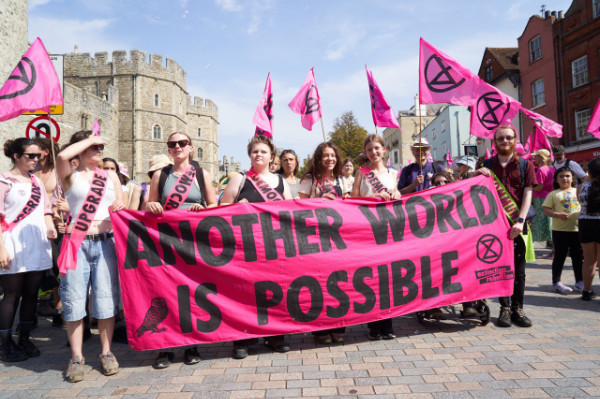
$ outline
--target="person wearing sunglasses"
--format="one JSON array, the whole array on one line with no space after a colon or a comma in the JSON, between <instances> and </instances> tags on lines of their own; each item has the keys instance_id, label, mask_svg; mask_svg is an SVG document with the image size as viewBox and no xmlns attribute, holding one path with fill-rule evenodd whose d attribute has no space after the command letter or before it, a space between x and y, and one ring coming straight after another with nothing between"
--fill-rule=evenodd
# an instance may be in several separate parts
<instances>
[{"instance_id":1,"label":"person wearing sunglasses","mask_svg":"<svg viewBox=\"0 0 600 399\"><path fill-rule=\"evenodd\" d=\"M84 378L84 358L82 352L84 325L83 320L86 313L86 300L88 296L88 288L91 285L93 309L90 315L98 320L98 328L101 346L100 361L102 374L109 376L119 372L118 362L110 349L119 302L119 287L116 252L109 210L116 212L125 208L122 198L121 186L117 175L112 171L105 171L99 168L106 143L102 137L93 135L91 130L75 132L70 139L70 145L62 150L57 156L57 172L61 181L73 220L67 229L58 263L61 274L60 291L63 304L63 317L67 326L67 332L72 356L64 376L68 382L78 382ZM76 157L80 160L77 169L72 169L70 160ZM65 253L72 254L72 260L66 260ZM90 198L95 202L91 206ZM78 229L73 228L77 222Z\"/></svg>"},{"instance_id":2,"label":"person wearing sunglasses","mask_svg":"<svg viewBox=\"0 0 600 399\"><path fill-rule=\"evenodd\" d=\"M149 195L146 211L156 214L161 214L165 211L180 209L186 209L192 212L197 212L209 207L215 207L217 203L215 191L211 183L212 178L209 172L200 167L193 159L194 148L190 137L182 132L174 132L167 138L167 145L168 151L173 160L173 165L168 164L154 172L151 179ZM169 367L174 357L174 351L160 351L152 364L155 369L163 369ZM188 365L197 364L200 360L200 355L195 345L184 350L184 363ZM182 175L193 176L194 184L186 185L187 192L176 191ZM171 201L171 194L180 193L176 196L183 200L178 202Z\"/></svg>"},{"instance_id":3,"label":"person wearing sunglasses","mask_svg":"<svg viewBox=\"0 0 600 399\"><path fill-rule=\"evenodd\" d=\"M431 180L432 184L432 186L438 187L449 183L454 182L454 179L450 173L448 172L442 171L444 172L438 172L434 174Z\"/></svg>"},{"instance_id":4,"label":"person wearing sunglasses","mask_svg":"<svg viewBox=\"0 0 600 399\"><path fill-rule=\"evenodd\" d=\"M4 153L13 163L12 169L0 175L0 282L4 290L4 295L0 303L0 360L6 362L15 362L25 360L30 357L40 356L40 351L30 339L29 334L33 326L35 317L38 291L46 270L52 267L51 247L49 239L55 239L57 235L52 219L52 209L42 180L32 174L42 156L41 149L31 139L19 138L15 140L8 140L4 145ZM20 314L19 339L16 345L12 338L12 328L20 301Z\"/></svg>"}]
</instances>

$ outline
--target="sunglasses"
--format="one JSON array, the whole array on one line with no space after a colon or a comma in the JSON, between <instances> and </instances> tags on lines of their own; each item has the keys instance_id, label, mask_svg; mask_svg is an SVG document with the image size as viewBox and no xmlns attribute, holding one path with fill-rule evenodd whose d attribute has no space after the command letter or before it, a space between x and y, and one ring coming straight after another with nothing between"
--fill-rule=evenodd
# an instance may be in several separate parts
<instances>
[{"instance_id":1,"label":"sunglasses","mask_svg":"<svg viewBox=\"0 0 600 399\"><path fill-rule=\"evenodd\" d=\"M25 156L32 160L37 159L41 159L42 155L41 153L24 153L23 156Z\"/></svg>"},{"instance_id":2,"label":"sunglasses","mask_svg":"<svg viewBox=\"0 0 600 399\"><path fill-rule=\"evenodd\" d=\"M183 148L189 145L190 144L188 140L180 140L178 141L171 141L167 142L167 147L170 149L174 149L178 144L180 148Z\"/></svg>"},{"instance_id":3,"label":"sunglasses","mask_svg":"<svg viewBox=\"0 0 600 399\"><path fill-rule=\"evenodd\" d=\"M105 147L105 145L103 144L97 144L99 145L94 145L90 146L90 150L91 149L94 151L103 151Z\"/></svg>"},{"instance_id":4,"label":"sunglasses","mask_svg":"<svg viewBox=\"0 0 600 399\"><path fill-rule=\"evenodd\" d=\"M450 183L446 180L439 180L434 183L434 186L439 186L444 185Z\"/></svg>"},{"instance_id":5,"label":"sunglasses","mask_svg":"<svg viewBox=\"0 0 600 399\"><path fill-rule=\"evenodd\" d=\"M505 141L511 141L515 139L515 137L501 136L503 137L496 137L496 141L500 142Z\"/></svg>"}]
</instances>

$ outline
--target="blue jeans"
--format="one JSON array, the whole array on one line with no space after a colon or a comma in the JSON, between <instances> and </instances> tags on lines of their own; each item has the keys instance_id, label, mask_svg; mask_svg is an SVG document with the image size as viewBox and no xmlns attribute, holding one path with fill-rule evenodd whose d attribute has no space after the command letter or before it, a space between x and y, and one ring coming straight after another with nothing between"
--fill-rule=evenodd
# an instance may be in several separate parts
<instances>
[{"instance_id":1,"label":"blue jeans","mask_svg":"<svg viewBox=\"0 0 600 399\"><path fill-rule=\"evenodd\" d=\"M119 287L118 270L114 237L107 240L98 241L84 240L77 253L77 269L69 270L65 276L61 276L60 294L63 305L63 316L66 321L77 321L83 319L86 314L86 302L90 285L92 289L92 299L93 309L91 316L97 319L107 319L117 315L119 300Z\"/></svg>"}]
</instances>

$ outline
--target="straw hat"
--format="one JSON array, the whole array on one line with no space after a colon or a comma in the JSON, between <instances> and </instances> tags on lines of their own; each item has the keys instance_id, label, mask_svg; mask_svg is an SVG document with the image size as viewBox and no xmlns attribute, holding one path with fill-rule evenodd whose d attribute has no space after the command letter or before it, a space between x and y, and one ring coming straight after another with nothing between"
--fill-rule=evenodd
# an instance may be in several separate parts
<instances>
[{"instance_id":1,"label":"straw hat","mask_svg":"<svg viewBox=\"0 0 600 399\"><path fill-rule=\"evenodd\" d=\"M167 166L172 165L172 163L167 155L163 154L159 154L161 155L157 155L153 156L149 162L149 168L148 172L152 172L163 168Z\"/></svg>"}]
</instances>

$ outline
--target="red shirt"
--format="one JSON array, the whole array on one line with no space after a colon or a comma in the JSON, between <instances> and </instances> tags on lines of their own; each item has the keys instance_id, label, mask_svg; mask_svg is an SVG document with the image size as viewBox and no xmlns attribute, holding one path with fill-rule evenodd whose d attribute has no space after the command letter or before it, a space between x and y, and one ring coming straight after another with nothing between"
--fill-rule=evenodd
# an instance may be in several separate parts
<instances>
[{"instance_id":1,"label":"red shirt","mask_svg":"<svg viewBox=\"0 0 600 399\"><path fill-rule=\"evenodd\" d=\"M525 178L525 185L522 184L522 178L519 163L513 155L512 159L507 163L506 167L502 167L498 159L498 155L492 156L491 168L492 172L496 175L515 200L520 209L522 203L524 188L528 187L532 187L537 184L534 165L529 160L527 163Z\"/></svg>"}]
</instances>

